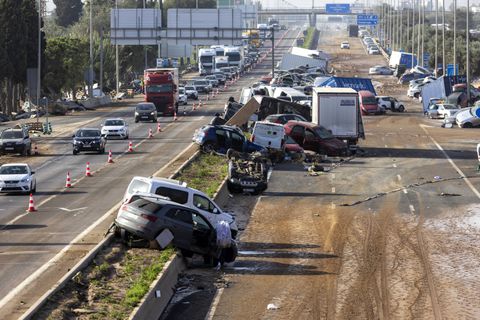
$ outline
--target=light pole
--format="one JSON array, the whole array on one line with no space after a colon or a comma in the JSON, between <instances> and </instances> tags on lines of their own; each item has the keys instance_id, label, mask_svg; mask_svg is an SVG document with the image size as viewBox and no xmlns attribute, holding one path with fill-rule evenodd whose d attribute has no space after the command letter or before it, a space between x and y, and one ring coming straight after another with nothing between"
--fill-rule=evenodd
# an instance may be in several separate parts
<instances>
[{"instance_id":1,"label":"light pole","mask_svg":"<svg viewBox=\"0 0 480 320\"><path fill-rule=\"evenodd\" d=\"M454 0L453 5L453 24L454 22L453 31L453 63L454 65L453 70L455 77L457 74L456 63L456 18L457 4L457 0ZM468 11L468 6L467 9Z\"/></svg>"},{"instance_id":2,"label":"light pole","mask_svg":"<svg viewBox=\"0 0 480 320\"><path fill-rule=\"evenodd\" d=\"M421 64L424 68L424 46L425 28L425 0L422 0L422 28L421 47Z\"/></svg>"},{"instance_id":3,"label":"light pole","mask_svg":"<svg viewBox=\"0 0 480 320\"><path fill-rule=\"evenodd\" d=\"M436 2L435 24L435 77L438 77L438 1L440 0L435 0Z\"/></svg>"},{"instance_id":4,"label":"light pole","mask_svg":"<svg viewBox=\"0 0 480 320\"><path fill-rule=\"evenodd\" d=\"M37 50L38 48L37 57L37 84L36 93L37 99L36 103L37 107L37 113L36 122L40 121L39 120L39 106L40 102L41 86L41 29L42 17L41 13L42 11L41 4L41 0L38 0L38 45Z\"/></svg>"},{"instance_id":5,"label":"light pole","mask_svg":"<svg viewBox=\"0 0 480 320\"><path fill-rule=\"evenodd\" d=\"M400 12L400 25L399 23L400 34L399 41L400 39L399 46L402 51L403 47L403 8L404 10L403 2L399 0L400 6L399 8Z\"/></svg>"},{"instance_id":6,"label":"light pole","mask_svg":"<svg viewBox=\"0 0 480 320\"><path fill-rule=\"evenodd\" d=\"M469 104L470 102L470 61L469 40L470 36L469 27L469 11L470 13L469 6L470 2L471 1L467 0L467 4L466 13L467 13L466 18L466 72L467 92L467 100Z\"/></svg>"},{"instance_id":7,"label":"light pole","mask_svg":"<svg viewBox=\"0 0 480 320\"><path fill-rule=\"evenodd\" d=\"M420 63L421 59L420 54L421 56L421 9L422 5L421 0L417 0L418 2L418 24L417 43L417 65L421 65Z\"/></svg>"},{"instance_id":8,"label":"light pole","mask_svg":"<svg viewBox=\"0 0 480 320\"><path fill-rule=\"evenodd\" d=\"M412 55L411 64L411 68L415 67L414 66L414 59L413 59L415 51L415 11L415 1L417 0L412 0L412 30L411 47L412 47L411 51Z\"/></svg>"},{"instance_id":9,"label":"light pole","mask_svg":"<svg viewBox=\"0 0 480 320\"><path fill-rule=\"evenodd\" d=\"M116 94L118 97L119 89L119 47L117 43L117 34L115 34L115 63L116 83ZM115 0L115 8L116 12L114 16L115 16L115 32L119 31L118 30L119 23L118 21L119 17L118 6L118 0Z\"/></svg>"},{"instance_id":10,"label":"light pole","mask_svg":"<svg viewBox=\"0 0 480 320\"><path fill-rule=\"evenodd\" d=\"M90 65L88 74L88 95L90 99L93 98L93 15L92 11L93 7L93 0L90 0L89 24L89 28L90 48L89 53Z\"/></svg>"},{"instance_id":11,"label":"light pole","mask_svg":"<svg viewBox=\"0 0 480 320\"><path fill-rule=\"evenodd\" d=\"M446 60L445 53L445 28L446 30L445 21L445 0L442 0L442 75L445 75L446 66L445 64Z\"/></svg>"}]
</instances>

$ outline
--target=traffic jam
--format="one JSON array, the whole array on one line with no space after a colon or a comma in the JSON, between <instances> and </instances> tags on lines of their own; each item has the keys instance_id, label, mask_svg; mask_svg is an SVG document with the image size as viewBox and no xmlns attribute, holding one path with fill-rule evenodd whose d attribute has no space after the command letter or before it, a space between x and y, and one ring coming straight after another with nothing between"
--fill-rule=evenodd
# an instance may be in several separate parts
<instances>
[{"instance_id":1,"label":"traffic jam","mask_svg":"<svg viewBox=\"0 0 480 320\"><path fill-rule=\"evenodd\" d=\"M43 111L30 110L29 116L21 116L16 119L2 118L0 141L0 191L4 202L23 202L27 214L33 215L44 210L41 204L58 194L52 188L68 192L86 192L81 187L85 179L94 178L128 157L154 152L160 155L163 149L141 149L177 126L188 121L189 125L167 139L184 139L182 147L192 142L199 154L219 156L226 169L224 181L228 200L219 202L216 197L175 178L150 175L137 171L136 165L126 173L131 182L114 186L125 191L106 233L112 233L126 247L161 251L173 247L190 269L209 268L218 273L243 267L237 264L238 259L247 254L241 239L249 223L240 213L227 210L224 206L241 198L253 205L257 200L278 191L270 191L271 178L277 171L302 171L304 183L338 167L370 156L374 152L364 147L372 119L394 117L424 117L428 126L456 129L480 126L480 91L473 87L467 89L464 77L447 75L436 78L432 70L417 65L415 54L394 51L387 60L384 49L367 29L349 26L342 38L335 45L337 51L305 48L297 46L306 35L305 28L288 29L275 21L244 33L243 46L214 45L197 49L197 71L183 72L167 58L154 68L146 68L140 80L141 93L124 95L114 103L127 107L118 112L105 111L113 101L93 106L63 101L57 103L64 112L53 113L46 125L35 124L35 116ZM371 66L363 76L358 72L348 73L338 67L340 57L350 51L352 44L361 44L363 57L372 57L385 63ZM52 173L66 183L53 187L51 179L38 174L47 164L42 162L42 155L53 153L75 157L76 168L66 172L52 169ZM293 45L278 54L274 70L270 69L272 50L270 46L271 30L283 35L278 42L293 41ZM397 85L398 91L408 89L405 95L391 94L383 82ZM78 116L83 126L73 126L63 119ZM183 286L177 283L173 296L181 296ZM170 317L175 317L172 310L179 300L169 303ZM280 308L275 302L265 307L270 311ZM55 139L53 130L61 130L62 136ZM94 114L98 121L92 123L89 113ZM411 112L410 108L420 109L424 112ZM218 276L209 275L209 281Z\"/></svg>"}]
</instances>

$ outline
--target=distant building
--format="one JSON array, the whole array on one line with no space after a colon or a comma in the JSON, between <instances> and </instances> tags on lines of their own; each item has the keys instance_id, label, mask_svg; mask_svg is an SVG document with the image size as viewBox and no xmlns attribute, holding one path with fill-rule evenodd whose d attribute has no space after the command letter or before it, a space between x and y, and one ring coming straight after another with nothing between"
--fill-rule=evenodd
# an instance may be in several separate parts
<instances>
[{"instance_id":1,"label":"distant building","mask_svg":"<svg viewBox=\"0 0 480 320\"><path fill-rule=\"evenodd\" d=\"M480 13L480 6L472 6L471 8L471 12L474 13Z\"/></svg>"}]
</instances>

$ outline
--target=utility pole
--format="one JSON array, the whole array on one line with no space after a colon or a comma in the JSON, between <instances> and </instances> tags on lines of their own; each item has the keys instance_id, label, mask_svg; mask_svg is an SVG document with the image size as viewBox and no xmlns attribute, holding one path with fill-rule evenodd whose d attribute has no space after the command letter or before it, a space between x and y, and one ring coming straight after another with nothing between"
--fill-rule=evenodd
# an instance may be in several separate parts
<instances>
[{"instance_id":1,"label":"utility pole","mask_svg":"<svg viewBox=\"0 0 480 320\"><path fill-rule=\"evenodd\" d=\"M403 14L404 6L402 1L400 0L399 0L400 6L399 8L400 12L400 22L399 26L400 32L400 38L399 36L400 41L399 46L401 50L405 50L403 48Z\"/></svg>"},{"instance_id":2,"label":"utility pole","mask_svg":"<svg viewBox=\"0 0 480 320\"><path fill-rule=\"evenodd\" d=\"M417 44L417 65L421 65L420 60L421 62L421 56L420 58L421 52L421 47L420 49L421 43L421 4L421 0L417 0L418 2L418 25Z\"/></svg>"},{"instance_id":3,"label":"utility pole","mask_svg":"<svg viewBox=\"0 0 480 320\"><path fill-rule=\"evenodd\" d=\"M435 0L436 2L435 24L435 77L438 77L438 1L440 0Z\"/></svg>"},{"instance_id":4,"label":"utility pole","mask_svg":"<svg viewBox=\"0 0 480 320\"><path fill-rule=\"evenodd\" d=\"M453 30L453 56L454 72L453 70L455 77L457 74L457 70L456 66L457 62L456 58L456 22L457 4L457 0L454 0L453 5L453 24L454 22ZM468 11L468 6L467 9Z\"/></svg>"},{"instance_id":5,"label":"utility pole","mask_svg":"<svg viewBox=\"0 0 480 320\"><path fill-rule=\"evenodd\" d=\"M466 20L466 71L467 91L467 100L469 104L470 102L470 52L469 48L470 36L469 27L470 29L469 17L470 9L469 5L471 1L467 0L467 4L466 13L467 13Z\"/></svg>"},{"instance_id":6,"label":"utility pole","mask_svg":"<svg viewBox=\"0 0 480 320\"><path fill-rule=\"evenodd\" d=\"M446 30L445 21L445 0L442 0L442 75L445 75L446 65L445 42L445 28ZM468 8L467 6L467 10L469 10Z\"/></svg>"},{"instance_id":7,"label":"utility pole","mask_svg":"<svg viewBox=\"0 0 480 320\"><path fill-rule=\"evenodd\" d=\"M408 5L406 12L407 23L406 36L406 42L405 51L407 46L408 45L410 36L409 37L410 33L410 30L409 32L410 26L410 18L409 9L410 9Z\"/></svg>"},{"instance_id":8,"label":"utility pole","mask_svg":"<svg viewBox=\"0 0 480 320\"><path fill-rule=\"evenodd\" d=\"M421 48L421 64L424 68L425 67L424 62L424 47L425 29L425 0L422 0L422 29Z\"/></svg>"},{"instance_id":9,"label":"utility pole","mask_svg":"<svg viewBox=\"0 0 480 320\"><path fill-rule=\"evenodd\" d=\"M411 41L412 49L411 51L412 55L411 64L411 68L415 67L414 66L414 61L413 56L415 53L415 14L415 1L417 0L412 0L412 37Z\"/></svg>"},{"instance_id":10,"label":"utility pole","mask_svg":"<svg viewBox=\"0 0 480 320\"><path fill-rule=\"evenodd\" d=\"M119 91L119 47L117 43L116 36L118 35L115 35L115 64L116 84L116 95L118 95ZM116 32L117 32L119 24L118 20L119 18L118 5L118 0L115 0L115 7L116 11L115 16L115 27Z\"/></svg>"},{"instance_id":11,"label":"utility pole","mask_svg":"<svg viewBox=\"0 0 480 320\"><path fill-rule=\"evenodd\" d=\"M37 113L36 122L40 121L39 120L39 110L41 90L41 35L42 13L42 4L41 0L38 0L38 43L37 50L38 48L37 55L37 80L36 95L37 99L36 103L37 107Z\"/></svg>"},{"instance_id":12,"label":"utility pole","mask_svg":"<svg viewBox=\"0 0 480 320\"><path fill-rule=\"evenodd\" d=\"M88 95L90 99L93 98L93 29L93 12L92 14L93 8L93 0L90 0L89 24L90 51L89 54L90 55L89 60L90 58L90 65L88 75L89 73L88 80Z\"/></svg>"},{"instance_id":13,"label":"utility pole","mask_svg":"<svg viewBox=\"0 0 480 320\"><path fill-rule=\"evenodd\" d=\"M103 95L103 64L104 60L103 43L103 34L104 36L103 30L103 26L100 31L100 69L99 74L100 72L99 78L99 82L100 94Z\"/></svg>"}]
</instances>

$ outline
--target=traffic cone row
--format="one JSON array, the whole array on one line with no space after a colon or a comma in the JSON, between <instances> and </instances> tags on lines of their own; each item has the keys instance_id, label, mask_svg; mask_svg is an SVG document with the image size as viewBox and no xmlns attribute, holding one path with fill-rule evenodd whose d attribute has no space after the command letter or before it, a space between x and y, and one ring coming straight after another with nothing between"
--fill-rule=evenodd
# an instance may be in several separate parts
<instances>
[{"instance_id":1,"label":"traffic cone row","mask_svg":"<svg viewBox=\"0 0 480 320\"><path fill-rule=\"evenodd\" d=\"M107 163L114 163L112 155L112 151L110 150L109 149L108 160L107 158Z\"/></svg>"},{"instance_id":2,"label":"traffic cone row","mask_svg":"<svg viewBox=\"0 0 480 320\"><path fill-rule=\"evenodd\" d=\"M203 103L202 105L202 100L199 100L198 108L199 106L199 108L202 107Z\"/></svg>"},{"instance_id":3,"label":"traffic cone row","mask_svg":"<svg viewBox=\"0 0 480 320\"><path fill-rule=\"evenodd\" d=\"M196 111L197 107L195 102L193 102L192 109L192 111Z\"/></svg>"}]
</instances>

